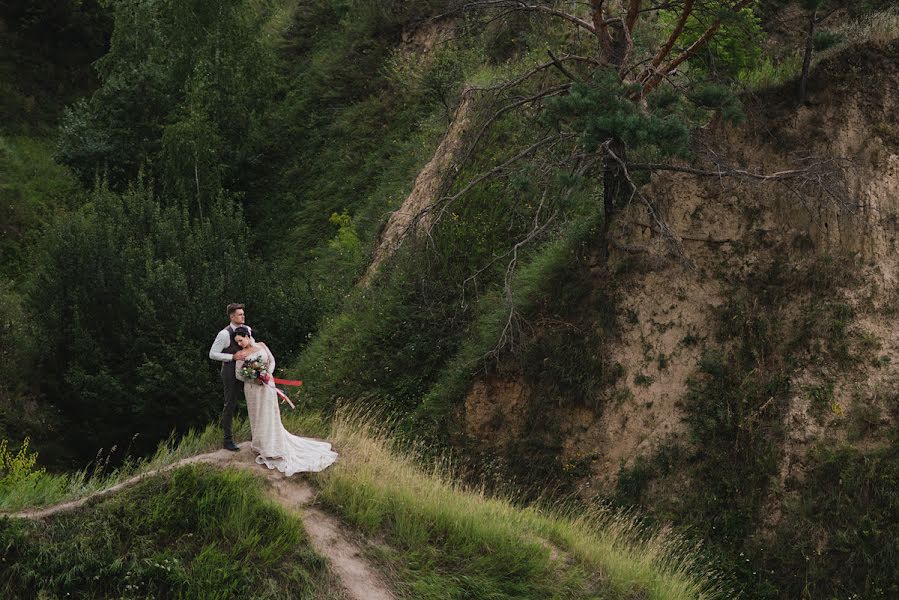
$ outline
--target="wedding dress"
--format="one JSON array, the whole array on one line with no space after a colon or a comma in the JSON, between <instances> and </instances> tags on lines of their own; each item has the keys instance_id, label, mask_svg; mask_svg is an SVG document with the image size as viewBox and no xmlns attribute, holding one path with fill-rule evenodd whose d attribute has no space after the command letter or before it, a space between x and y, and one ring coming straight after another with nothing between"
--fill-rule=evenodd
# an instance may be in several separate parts
<instances>
[{"instance_id":1,"label":"wedding dress","mask_svg":"<svg viewBox=\"0 0 899 600\"><path fill-rule=\"evenodd\" d=\"M273 383L266 385L254 382L247 382L241 374L242 360L237 360L235 366L237 379L245 382L244 388L252 434L252 449L257 452L256 463L275 469L289 476L299 472L322 471L337 460L338 454L332 451L330 443L318 441L293 435L284 428L281 421L277 395ZM263 345L248 356L247 360L260 356L267 361L270 373L274 373L275 360L268 347Z\"/></svg>"}]
</instances>

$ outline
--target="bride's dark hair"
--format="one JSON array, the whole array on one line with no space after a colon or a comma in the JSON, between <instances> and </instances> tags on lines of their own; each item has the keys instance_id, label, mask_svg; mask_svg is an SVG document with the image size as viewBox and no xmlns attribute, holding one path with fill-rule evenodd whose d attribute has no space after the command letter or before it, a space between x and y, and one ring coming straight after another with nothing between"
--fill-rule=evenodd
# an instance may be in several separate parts
<instances>
[{"instance_id":1,"label":"bride's dark hair","mask_svg":"<svg viewBox=\"0 0 899 600\"><path fill-rule=\"evenodd\" d=\"M244 326L238 326L238 327L234 329L234 335L237 336L239 335L245 337L251 337L250 332L248 328Z\"/></svg>"}]
</instances>

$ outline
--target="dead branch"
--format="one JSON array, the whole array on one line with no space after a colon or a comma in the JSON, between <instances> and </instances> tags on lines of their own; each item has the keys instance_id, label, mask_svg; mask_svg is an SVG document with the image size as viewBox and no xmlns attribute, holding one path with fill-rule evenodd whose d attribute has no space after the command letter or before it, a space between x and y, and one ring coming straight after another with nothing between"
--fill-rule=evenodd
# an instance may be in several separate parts
<instances>
[{"instance_id":1,"label":"dead branch","mask_svg":"<svg viewBox=\"0 0 899 600\"><path fill-rule=\"evenodd\" d=\"M611 148L612 140L607 140L602 146L604 152L614 160L619 166L624 177L632 189L632 197L635 196L644 204L648 214L654 223L658 231L666 242L668 242L673 251L684 263L692 269L696 269L687 257L680 242L677 237L664 220L659 215L653 203L642 193L637 185L633 180L631 176L627 164Z\"/></svg>"},{"instance_id":2,"label":"dead branch","mask_svg":"<svg viewBox=\"0 0 899 600\"><path fill-rule=\"evenodd\" d=\"M722 245L732 243L736 243L740 240L729 238L717 238L694 236L679 234L679 240L700 242L715 245ZM635 221L629 221L628 224L634 226L646 229L653 230L653 226L648 224ZM638 248L644 252L649 251L642 247L629 247L632 248Z\"/></svg>"},{"instance_id":3,"label":"dead branch","mask_svg":"<svg viewBox=\"0 0 899 600\"><path fill-rule=\"evenodd\" d=\"M464 195L478 184L503 172L507 167L530 154L539 148L559 141L571 135L562 135L549 136L538 141L509 159L476 177L460 190L454 194L441 197L433 203L423 208L413 218L401 237L406 236L410 230L414 229L421 220L435 209L440 208L437 218L431 224L429 230L440 220L450 204Z\"/></svg>"},{"instance_id":4,"label":"dead branch","mask_svg":"<svg viewBox=\"0 0 899 600\"><path fill-rule=\"evenodd\" d=\"M629 165L632 171L663 171L678 172L705 177L737 177L758 180L763 182L802 178L810 175L825 165L841 162L844 159L828 159L805 168L788 170L767 174L754 172L743 169L732 168L717 164L718 170L704 170L685 166L660 163L633 163Z\"/></svg>"},{"instance_id":5,"label":"dead branch","mask_svg":"<svg viewBox=\"0 0 899 600\"><path fill-rule=\"evenodd\" d=\"M513 102L503 107L494 113L481 127L469 145L464 157L458 162L463 165L473 153L480 141L495 121L508 112L516 108L538 100L560 94L566 91L571 87L571 83L567 83L542 90L536 94Z\"/></svg>"},{"instance_id":6,"label":"dead branch","mask_svg":"<svg viewBox=\"0 0 899 600\"><path fill-rule=\"evenodd\" d=\"M538 73L550 67L555 66L559 63L567 61L586 62L598 66L600 63L593 58L569 54L557 57L551 54L554 59L538 65L532 69L517 77L511 80L490 86L482 87L471 86L468 89L472 91L501 91L515 86L523 82Z\"/></svg>"},{"instance_id":7,"label":"dead branch","mask_svg":"<svg viewBox=\"0 0 899 600\"><path fill-rule=\"evenodd\" d=\"M470 2L462 6L461 11L463 12L473 9L481 9L502 8L519 11L544 13L567 21L594 34L596 33L593 25L587 21L569 13L554 8L550 6L538 4L529 4L522 0L481 0L474 2Z\"/></svg>"},{"instance_id":8,"label":"dead branch","mask_svg":"<svg viewBox=\"0 0 899 600\"><path fill-rule=\"evenodd\" d=\"M576 77L567 70L562 63L554 54L549 48L547 51L551 59L552 64L564 75L574 82L579 81L579 78Z\"/></svg>"},{"instance_id":9,"label":"dead branch","mask_svg":"<svg viewBox=\"0 0 899 600\"><path fill-rule=\"evenodd\" d=\"M463 299L465 294L465 289L468 284L472 282L476 282L478 277L497 262L507 257L513 252L514 248L502 254L495 256L485 265L469 276L463 282L462 287ZM596 164L599 160L595 155L591 156L589 160L584 161L582 156L576 156L579 164L573 169L572 174L576 177L580 177ZM567 200L570 196L573 188L569 187L566 191L563 197L563 201ZM543 204L543 200L541 200L541 208Z\"/></svg>"},{"instance_id":10,"label":"dead branch","mask_svg":"<svg viewBox=\"0 0 899 600\"><path fill-rule=\"evenodd\" d=\"M512 281L518 261L519 250L543 233L558 214L556 210L541 225L540 217L548 193L544 191L539 205L535 214L531 229L525 237L517 242L510 251L512 257L506 268L504 279L504 295L509 312L503 329L493 349L483 358L496 357L508 344L514 353L515 335L515 326L519 319L512 287Z\"/></svg>"}]
</instances>

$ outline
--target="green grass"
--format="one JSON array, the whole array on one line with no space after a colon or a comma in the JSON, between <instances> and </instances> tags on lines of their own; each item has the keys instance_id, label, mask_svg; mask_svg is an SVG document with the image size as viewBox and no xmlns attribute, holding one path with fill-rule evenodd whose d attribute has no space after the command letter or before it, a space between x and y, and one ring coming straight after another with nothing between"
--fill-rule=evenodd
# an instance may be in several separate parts
<instances>
[{"instance_id":1,"label":"green grass","mask_svg":"<svg viewBox=\"0 0 899 600\"><path fill-rule=\"evenodd\" d=\"M38 522L5 519L0 522L0 595L7 598L98 597L230 599L238 597L323 600L341 597L323 559L311 550L301 523L265 497L261 480L245 472L223 471L207 466L181 467L169 475L153 477L98 503L89 509L58 515Z\"/></svg>"},{"instance_id":2,"label":"green grass","mask_svg":"<svg viewBox=\"0 0 899 600\"><path fill-rule=\"evenodd\" d=\"M663 600L732 598L721 576L698 561L696 551L668 529L648 530L629 516L602 509L584 513L543 503L526 506L457 483L446 460L423 467L415 455L394 451L385 427L370 428L365 421L339 413L330 428L316 415L285 413L284 422L292 431L329 438L340 453L339 463L314 479L321 485L320 501L361 532L379 541L368 554L393 583L400 598L415 600L458 598L522 599L533 598L628 600L638 598ZM45 593L55 597L76 591L90 597L101 595L225 598L252 591L260 598L300 597L331 598L332 582L320 560L307 547L299 524L265 499L258 480L244 473L190 466L144 481L90 507L57 516L39 524L6 519L0 522L4 592L15 597ZM219 432L210 426L204 433L187 435L178 447L164 447L139 470L168 464L181 457L206 451L218 441ZM79 489L55 490L56 502L112 484L114 476ZM46 486L60 477L41 474Z\"/></svg>"},{"instance_id":3,"label":"green grass","mask_svg":"<svg viewBox=\"0 0 899 600\"><path fill-rule=\"evenodd\" d=\"M127 460L120 466L107 471L102 460L98 460L93 467L66 473L43 472L40 476L17 481L10 485L3 485L3 473L0 469L0 511L7 512L50 505L83 497L116 484L133 476L163 468L185 458L217 450L221 447L222 432L220 426L210 425L201 431L192 429L176 440L172 438L159 444L155 453L145 458ZM300 405L298 412L283 412L283 423L292 431L316 437L324 437L328 431L320 413L306 410ZM238 442L250 439L249 422L238 418L234 423L234 435Z\"/></svg>"},{"instance_id":4,"label":"green grass","mask_svg":"<svg viewBox=\"0 0 899 600\"><path fill-rule=\"evenodd\" d=\"M894 7L869 14L857 20L849 20L834 28L820 31L821 37L828 37L829 43L824 49L813 53L812 68L823 61L849 49L866 44L882 48L899 39L899 9ZM743 88L749 91L755 91L778 87L800 78L803 59L802 51L798 49L775 61L769 57L762 61L753 69L741 75L740 82Z\"/></svg>"},{"instance_id":5,"label":"green grass","mask_svg":"<svg viewBox=\"0 0 899 600\"><path fill-rule=\"evenodd\" d=\"M422 470L409 455L395 453L384 429L369 430L363 421L341 414L333 422L331 437L342 457L322 480L321 498L327 506L367 534L385 539L388 545L374 555L393 574L401 597L418 600L456 598L524 599L635 598L674 600L690 598L732 598L717 574L697 562L695 551L669 530L650 531L642 528L629 516L602 510L581 514L557 506L533 505L522 508L507 500L458 484L446 463Z\"/></svg>"}]
</instances>

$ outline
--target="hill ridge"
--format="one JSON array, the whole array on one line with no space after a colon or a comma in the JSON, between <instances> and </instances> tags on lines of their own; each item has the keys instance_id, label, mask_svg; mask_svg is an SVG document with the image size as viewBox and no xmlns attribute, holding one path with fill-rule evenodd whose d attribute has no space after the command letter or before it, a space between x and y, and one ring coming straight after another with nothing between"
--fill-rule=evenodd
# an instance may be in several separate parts
<instances>
[{"instance_id":1,"label":"hill ridge","mask_svg":"<svg viewBox=\"0 0 899 600\"><path fill-rule=\"evenodd\" d=\"M363 557L363 549L353 533L337 519L313 506L318 492L306 479L297 477L286 477L278 471L261 468L251 460L250 441L239 444L241 451L237 453L222 449L217 451L191 456L162 467L141 473L102 490L96 491L81 498L40 508L0 514L0 516L37 520L53 516L60 513L79 509L131 486L145 479L189 465L206 464L221 468L232 468L243 469L262 475L269 484L266 489L267 496L288 512L300 518L312 546L316 552L325 557L349 598L356 600L392 600L395 596L383 578Z\"/></svg>"}]
</instances>

